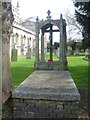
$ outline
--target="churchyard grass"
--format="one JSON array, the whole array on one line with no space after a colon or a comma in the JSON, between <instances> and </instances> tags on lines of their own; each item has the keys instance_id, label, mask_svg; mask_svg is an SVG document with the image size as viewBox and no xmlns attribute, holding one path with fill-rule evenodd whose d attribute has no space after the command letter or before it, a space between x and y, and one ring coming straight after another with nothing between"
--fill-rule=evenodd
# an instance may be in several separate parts
<instances>
[{"instance_id":1,"label":"churchyard grass","mask_svg":"<svg viewBox=\"0 0 90 120\"><path fill-rule=\"evenodd\" d=\"M34 70L34 59L36 58L32 57L32 59L26 59L26 56L18 56L18 58L17 62L12 61L11 64L11 68L12 82L14 89L16 87L28 77Z\"/></svg>"},{"instance_id":2,"label":"churchyard grass","mask_svg":"<svg viewBox=\"0 0 90 120\"><path fill-rule=\"evenodd\" d=\"M83 60L84 56L69 56L68 58L67 56L69 70L74 81L79 90L88 90L88 61ZM30 59L26 59L26 56L20 56L19 55L18 60L17 62L11 62L11 67L12 81L14 89L16 87L28 77L34 70L34 63L35 57L33 57ZM49 58L49 54L46 54L46 55L45 59L48 60ZM54 55L54 60L59 60L55 57Z\"/></svg>"},{"instance_id":3,"label":"churchyard grass","mask_svg":"<svg viewBox=\"0 0 90 120\"><path fill-rule=\"evenodd\" d=\"M90 67L89 65L88 67L89 63L90 62L83 60L84 56L69 56L71 57L67 57L69 70L72 77L75 83L79 90L88 90L88 78L89 72L88 74L89 71L89 67Z\"/></svg>"}]
</instances>

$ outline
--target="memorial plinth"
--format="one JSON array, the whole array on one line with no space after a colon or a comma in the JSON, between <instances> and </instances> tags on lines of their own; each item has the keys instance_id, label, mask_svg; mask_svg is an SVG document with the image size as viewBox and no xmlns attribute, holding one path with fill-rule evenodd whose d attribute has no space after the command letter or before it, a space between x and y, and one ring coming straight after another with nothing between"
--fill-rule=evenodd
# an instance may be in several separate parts
<instances>
[{"instance_id":1,"label":"memorial plinth","mask_svg":"<svg viewBox=\"0 0 90 120\"><path fill-rule=\"evenodd\" d=\"M45 70L41 71L35 71L19 86L14 90L12 94L14 102L14 118L76 118L78 117L78 113L80 96L76 86L70 75L71 74L67 71L58 71Z\"/></svg>"}]
</instances>

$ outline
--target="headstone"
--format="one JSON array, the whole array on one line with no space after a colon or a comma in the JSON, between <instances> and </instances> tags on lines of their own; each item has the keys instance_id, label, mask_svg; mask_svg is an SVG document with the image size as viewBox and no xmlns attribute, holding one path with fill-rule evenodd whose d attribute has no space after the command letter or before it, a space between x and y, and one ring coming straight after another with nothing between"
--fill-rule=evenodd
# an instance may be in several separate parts
<instances>
[{"instance_id":1,"label":"headstone","mask_svg":"<svg viewBox=\"0 0 90 120\"><path fill-rule=\"evenodd\" d=\"M77 56L79 56L79 51L76 47L75 54Z\"/></svg>"},{"instance_id":2,"label":"headstone","mask_svg":"<svg viewBox=\"0 0 90 120\"><path fill-rule=\"evenodd\" d=\"M67 54L68 56L73 55L73 51L71 46L68 46L67 50Z\"/></svg>"},{"instance_id":3,"label":"headstone","mask_svg":"<svg viewBox=\"0 0 90 120\"><path fill-rule=\"evenodd\" d=\"M86 49L85 52L85 56L90 58L90 49Z\"/></svg>"},{"instance_id":4,"label":"headstone","mask_svg":"<svg viewBox=\"0 0 90 120\"><path fill-rule=\"evenodd\" d=\"M67 50L67 55L70 56L71 55L71 51L69 50Z\"/></svg>"},{"instance_id":5,"label":"headstone","mask_svg":"<svg viewBox=\"0 0 90 120\"><path fill-rule=\"evenodd\" d=\"M27 52L26 55L26 59L31 59L31 52Z\"/></svg>"},{"instance_id":6,"label":"headstone","mask_svg":"<svg viewBox=\"0 0 90 120\"><path fill-rule=\"evenodd\" d=\"M33 48L33 56L35 56L35 48Z\"/></svg>"},{"instance_id":7,"label":"headstone","mask_svg":"<svg viewBox=\"0 0 90 120\"><path fill-rule=\"evenodd\" d=\"M17 61L17 49L12 49L11 57L11 61Z\"/></svg>"},{"instance_id":8,"label":"headstone","mask_svg":"<svg viewBox=\"0 0 90 120\"><path fill-rule=\"evenodd\" d=\"M60 55L60 49L59 46L56 52L56 55L59 59Z\"/></svg>"},{"instance_id":9,"label":"headstone","mask_svg":"<svg viewBox=\"0 0 90 120\"><path fill-rule=\"evenodd\" d=\"M31 48L28 47L28 52L26 54L26 59L31 59Z\"/></svg>"}]
</instances>

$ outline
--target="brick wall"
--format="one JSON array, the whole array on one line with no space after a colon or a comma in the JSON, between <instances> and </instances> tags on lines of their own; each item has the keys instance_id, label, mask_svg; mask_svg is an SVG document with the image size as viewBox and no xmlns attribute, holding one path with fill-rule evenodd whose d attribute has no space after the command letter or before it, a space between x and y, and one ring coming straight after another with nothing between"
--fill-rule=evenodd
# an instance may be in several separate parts
<instances>
[{"instance_id":1,"label":"brick wall","mask_svg":"<svg viewBox=\"0 0 90 120\"><path fill-rule=\"evenodd\" d=\"M78 110L79 108L78 109L79 104L78 106L79 102L77 101L56 101L40 100L36 100L20 99L13 99L14 105L14 118L78 118Z\"/></svg>"}]
</instances>

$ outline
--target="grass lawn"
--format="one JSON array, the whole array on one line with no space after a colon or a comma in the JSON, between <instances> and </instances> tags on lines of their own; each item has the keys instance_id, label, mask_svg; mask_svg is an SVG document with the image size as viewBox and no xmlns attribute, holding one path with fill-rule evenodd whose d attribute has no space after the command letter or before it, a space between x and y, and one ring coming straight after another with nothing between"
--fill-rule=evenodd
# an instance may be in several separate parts
<instances>
[{"instance_id":1,"label":"grass lawn","mask_svg":"<svg viewBox=\"0 0 90 120\"><path fill-rule=\"evenodd\" d=\"M78 88L78 89L83 90L88 90L88 62L84 60L83 61L84 56L69 56L68 58L67 56L69 70L73 79L76 84ZM20 56L19 55L18 60L17 62L11 62L11 67L12 81L14 89L16 87L28 77L34 70L34 62L35 58L33 57L30 59L26 59L26 57L24 56ZM47 54L45 58L47 60L49 59L48 54ZM58 60L57 59L54 55L54 60Z\"/></svg>"},{"instance_id":2,"label":"grass lawn","mask_svg":"<svg viewBox=\"0 0 90 120\"><path fill-rule=\"evenodd\" d=\"M12 80L13 88L18 87L16 86L20 85L20 83L22 83L34 70L34 59L36 58L32 57L32 59L26 59L26 56L20 56L19 55L18 60L17 62L12 61L14 62L11 62L11 68Z\"/></svg>"},{"instance_id":3,"label":"grass lawn","mask_svg":"<svg viewBox=\"0 0 90 120\"><path fill-rule=\"evenodd\" d=\"M67 57L69 70L74 81L79 90L88 90L88 61L83 60L84 56L69 56L71 57Z\"/></svg>"}]
</instances>

